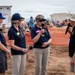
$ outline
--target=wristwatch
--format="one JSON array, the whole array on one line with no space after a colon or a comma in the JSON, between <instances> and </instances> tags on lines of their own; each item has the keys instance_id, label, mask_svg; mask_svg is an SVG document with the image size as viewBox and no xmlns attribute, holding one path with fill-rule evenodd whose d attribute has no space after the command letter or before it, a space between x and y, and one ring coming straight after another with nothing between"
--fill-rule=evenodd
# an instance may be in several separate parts
<instances>
[{"instance_id":1,"label":"wristwatch","mask_svg":"<svg viewBox=\"0 0 75 75\"><path fill-rule=\"evenodd\" d=\"M26 49L22 48L22 52L25 52L25 50Z\"/></svg>"}]
</instances>

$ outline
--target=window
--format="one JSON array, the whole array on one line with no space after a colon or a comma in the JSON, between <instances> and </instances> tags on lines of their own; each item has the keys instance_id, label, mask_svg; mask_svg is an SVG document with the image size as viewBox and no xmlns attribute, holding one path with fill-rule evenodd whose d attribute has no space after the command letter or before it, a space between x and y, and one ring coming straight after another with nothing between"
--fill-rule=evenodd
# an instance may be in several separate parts
<instances>
[{"instance_id":1,"label":"window","mask_svg":"<svg viewBox=\"0 0 75 75\"><path fill-rule=\"evenodd\" d=\"M1 7L0 9L2 9Z\"/></svg>"}]
</instances>

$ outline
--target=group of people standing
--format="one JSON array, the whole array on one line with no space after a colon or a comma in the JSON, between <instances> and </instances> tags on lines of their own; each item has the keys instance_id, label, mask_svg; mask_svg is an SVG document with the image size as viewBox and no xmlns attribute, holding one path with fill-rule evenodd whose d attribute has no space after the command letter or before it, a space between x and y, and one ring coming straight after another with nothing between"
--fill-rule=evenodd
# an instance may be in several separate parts
<instances>
[{"instance_id":1,"label":"group of people standing","mask_svg":"<svg viewBox=\"0 0 75 75\"><path fill-rule=\"evenodd\" d=\"M8 34L9 42L11 50L8 49L6 43L4 36L1 31L0 34L0 75L5 75L5 71L7 70L7 57L11 57L12 55L12 75L24 75L26 61L26 57L28 53L30 50L26 48L26 42L24 32L22 27L20 26L21 22L24 18L25 17L20 17L22 16L18 13L16 13L12 15L11 20L11 26L8 31ZM34 52L35 64L35 68L34 75L40 75L41 72L41 75L46 75L46 70L48 61L48 57L50 53L50 44L52 40L51 37L50 33L46 27L43 25L45 25L44 23L46 20L43 15L37 15L35 19L36 19L36 23L35 27L32 26L31 30L30 34L31 32L31 37L34 44L33 43L34 50L33 48ZM71 61L70 63L71 67L71 71L75 73L75 16L72 16L69 20L69 25L73 28L71 32L70 33L69 48L69 56L71 57ZM6 18L5 17L4 18L1 12L0 14L0 25L2 24L2 20ZM65 34L69 31L68 29L70 28L68 27ZM32 16L31 18L30 22L31 24Z\"/></svg>"},{"instance_id":2,"label":"group of people standing","mask_svg":"<svg viewBox=\"0 0 75 75\"><path fill-rule=\"evenodd\" d=\"M19 13L16 13L12 15L11 20L11 26L8 31L8 34L9 42L11 50L8 50L6 47L6 42L4 37L1 31L0 34L0 75L5 75L5 71L7 68L7 57L13 56L12 57L12 75L24 75L26 60L26 55L27 55L29 51L30 50L26 48L26 42L24 33L22 27L20 26L21 22L24 18L22 17L21 16ZM34 50L35 66L35 70L34 75L40 75L40 71L42 75L46 75L46 69L48 61L48 57L50 52L50 46L51 40L52 40L49 32L47 28L45 27L44 26L44 21L46 21L46 20L43 15L37 15L36 18L36 23L35 28L34 26L31 30L31 37L34 44L33 45L34 49L32 50ZM2 15L2 13L0 13L0 24L1 24L3 19L5 19Z\"/></svg>"}]
</instances>

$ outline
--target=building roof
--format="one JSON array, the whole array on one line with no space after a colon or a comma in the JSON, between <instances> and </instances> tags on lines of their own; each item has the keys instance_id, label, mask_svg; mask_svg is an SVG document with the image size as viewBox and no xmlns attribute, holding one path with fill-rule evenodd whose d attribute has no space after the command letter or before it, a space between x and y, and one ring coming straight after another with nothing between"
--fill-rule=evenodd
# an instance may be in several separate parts
<instances>
[{"instance_id":1,"label":"building roof","mask_svg":"<svg viewBox=\"0 0 75 75\"><path fill-rule=\"evenodd\" d=\"M13 7L10 5L0 5L0 7Z\"/></svg>"},{"instance_id":2,"label":"building roof","mask_svg":"<svg viewBox=\"0 0 75 75\"><path fill-rule=\"evenodd\" d=\"M65 15L63 14L70 15L75 15L75 14L67 13L53 13L55 14L51 14L50 16L55 15Z\"/></svg>"}]
</instances>

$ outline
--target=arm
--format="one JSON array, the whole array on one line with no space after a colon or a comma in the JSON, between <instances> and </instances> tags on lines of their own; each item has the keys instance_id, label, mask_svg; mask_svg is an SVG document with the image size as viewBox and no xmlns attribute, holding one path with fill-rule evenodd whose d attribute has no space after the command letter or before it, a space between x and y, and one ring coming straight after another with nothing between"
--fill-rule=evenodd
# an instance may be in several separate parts
<instances>
[{"instance_id":1,"label":"arm","mask_svg":"<svg viewBox=\"0 0 75 75\"><path fill-rule=\"evenodd\" d=\"M15 45L14 44L15 41L13 40L9 40L10 46L12 48L18 51L24 51L26 53L30 52L28 51L30 50L19 47Z\"/></svg>"},{"instance_id":2,"label":"arm","mask_svg":"<svg viewBox=\"0 0 75 75\"><path fill-rule=\"evenodd\" d=\"M70 35L72 32L72 27L69 27L68 32Z\"/></svg>"},{"instance_id":3,"label":"arm","mask_svg":"<svg viewBox=\"0 0 75 75\"><path fill-rule=\"evenodd\" d=\"M52 39L50 38L48 41L43 43L42 47L45 47L51 43Z\"/></svg>"},{"instance_id":4,"label":"arm","mask_svg":"<svg viewBox=\"0 0 75 75\"><path fill-rule=\"evenodd\" d=\"M16 50L21 51L22 51L22 48L15 45L14 44L15 41L13 40L9 40L10 47Z\"/></svg>"},{"instance_id":5,"label":"arm","mask_svg":"<svg viewBox=\"0 0 75 75\"><path fill-rule=\"evenodd\" d=\"M47 29L49 40L48 41L43 43L42 47L45 47L51 43L52 39L50 35L50 33Z\"/></svg>"},{"instance_id":6,"label":"arm","mask_svg":"<svg viewBox=\"0 0 75 75\"><path fill-rule=\"evenodd\" d=\"M0 49L6 52L6 56L9 57L11 57L11 53L10 50L8 50L0 41Z\"/></svg>"},{"instance_id":7,"label":"arm","mask_svg":"<svg viewBox=\"0 0 75 75\"><path fill-rule=\"evenodd\" d=\"M11 52L0 42L0 49L6 52L7 53Z\"/></svg>"},{"instance_id":8,"label":"arm","mask_svg":"<svg viewBox=\"0 0 75 75\"><path fill-rule=\"evenodd\" d=\"M71 57L71 62L70 63L72 66L75 65L75 51L74 54L72 58Z\"/></svg>"},{"instance_id":9,"label":"arm","mask_svg":"<svg viewBox=\"0 0 75 75\"><path fill-rule=\"evenodd\" d=\"M67 34L67 31L70 35L72 31L72 27L69 22L68 25L66 29L65 34Z\"/></svg>"},{"instance_id":10,"label":"arm","mask_svg":"<svg viewBox=\"0 0 75 75\"><path fill-rule=\"evenodd\" d=\"M39 39L41 35L41 33L39 33L32 39L33 43L36 43Z\"/></svg>"},{"instance_id":11,"label":"arm","mask_svg":"<svg viewBox=\"0 0 75 75\"><path fill-rule=\"evenodd\" d=\"M43 28L32 40L34 44L35 43L39 40L40 37L45 31Z\"/></svg>"},{"instance_id":12,"label":"arm","mask_svg":"<svg viewBox=\"0 0 75 75\"><path fill-rule=\"evenodd\" d=\"M52 38L50 38L47 43L48 44L50 44L52 40Z\"/></svg>"}]
</instances>

